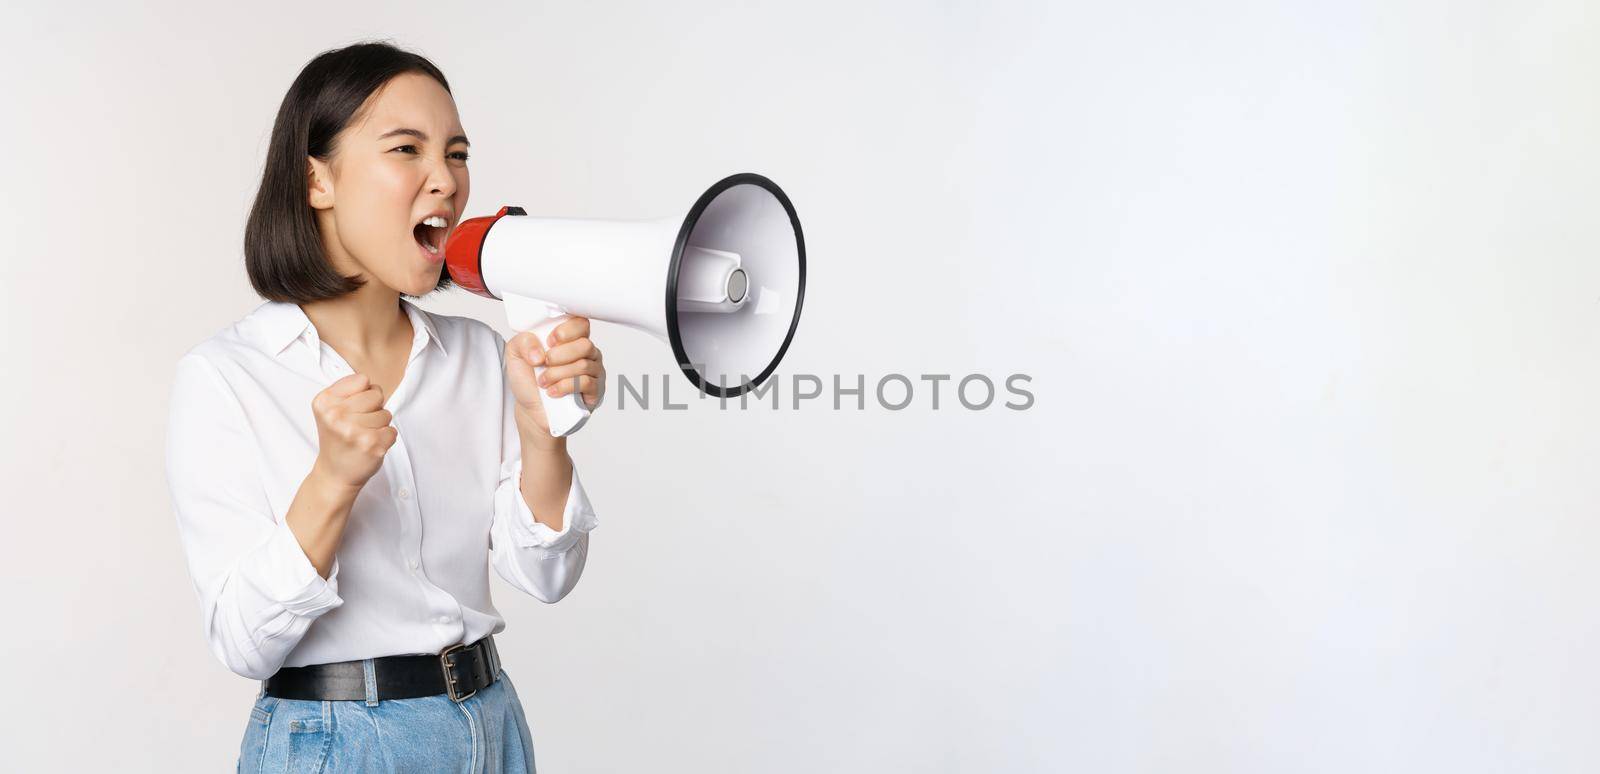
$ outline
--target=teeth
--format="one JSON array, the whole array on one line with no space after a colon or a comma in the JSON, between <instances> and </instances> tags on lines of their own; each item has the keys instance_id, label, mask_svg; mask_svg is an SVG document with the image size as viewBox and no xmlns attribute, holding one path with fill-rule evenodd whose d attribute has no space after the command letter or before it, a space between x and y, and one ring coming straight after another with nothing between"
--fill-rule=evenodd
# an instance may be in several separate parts
<instances>
[{"instance_id":1,"label":"teeth","mask_svg":"<svg viewBox=\"0 0 1600 774\"><path fill-rule=\"evenodd\" d=\"M437 255L439 251L439 249L430 244L423 243L423 248L432 254Z\"/></svg>"},{"instance_id":2,"label":"teeth","mask_svg":"<svg viewBox=\"0 0 1600 774\"><path fill-rule=\"evenodd\" d=\"M443 217L434 215L422 221L422 224L432 227L443 228L447 226L447 222Z\"/></svg>"}]
</instances>

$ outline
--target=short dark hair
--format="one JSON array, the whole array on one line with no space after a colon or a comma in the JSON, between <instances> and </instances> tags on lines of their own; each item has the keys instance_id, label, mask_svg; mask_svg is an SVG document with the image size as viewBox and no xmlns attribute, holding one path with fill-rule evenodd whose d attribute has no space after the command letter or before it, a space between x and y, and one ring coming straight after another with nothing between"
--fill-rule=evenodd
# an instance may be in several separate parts
<instances>
[{"instance_id":1,"label":"short dark hair","mask_svg":"<svg viewBox=\"0 0 1600 774\"><path fill-rule=\"evenodd\" d=\"M256 292L267 300L303 303L338 297L360 288L366 281L337 273L326 257L320 232L310 204L306 167L308 156L326 160L331 156L334 141L368 97L397 75L413 72L431 76L449 92L451 88L442 72L428 59L383 41L359 43L319 54L306 65L292 83L279 108L272 131L260 186L249 214L244 235L244 258L249 279ZM452 285L446 266L434 291Z\"/></svg>"}]
</instances>

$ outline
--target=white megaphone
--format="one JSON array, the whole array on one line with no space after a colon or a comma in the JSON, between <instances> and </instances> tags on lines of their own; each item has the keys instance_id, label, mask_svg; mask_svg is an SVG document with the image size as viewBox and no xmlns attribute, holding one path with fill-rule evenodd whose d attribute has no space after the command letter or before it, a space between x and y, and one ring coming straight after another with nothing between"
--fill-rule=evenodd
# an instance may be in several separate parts
<instances>
[{"instance_id":1,"label":"white megaphone","mask_svg":"<svg viewBox=\"0 0 1600 774\"><path fill-rule=\"evenodd\" d=\"M716 397L737 397L771 376L789 345L798 323L805 284L805 251L800 223L790 200L773 181L754 173L728 176L708 189L684 215L645 221L619 221L528 216L520 207L504 206L495 215L464 220L450 234L445 245L446 263L452 282L480 295L505 301L509 325L518 332L533 331L543 345L554 328L572 315L621 324L653 334L670 345L682 372L699 390ZM591 413L575 391L560 398L541 396L552 436L563 437L580 429Z\"/></svg>"}]
</instances>

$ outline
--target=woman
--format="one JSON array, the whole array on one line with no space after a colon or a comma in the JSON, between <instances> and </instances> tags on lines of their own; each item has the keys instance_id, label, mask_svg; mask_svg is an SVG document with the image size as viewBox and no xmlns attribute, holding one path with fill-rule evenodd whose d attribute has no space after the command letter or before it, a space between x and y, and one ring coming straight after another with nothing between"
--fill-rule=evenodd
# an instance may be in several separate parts
<instances>
[{"instance_id":1,"label":"woman","mask_svg":"<svg viewBox=\"0 0 1600 774\"><path fill-rule=\"evenodd\" d=\"M167 453L169 485L210 648L231 671L262 682L241 746L241 771L534 771L533 747L519 698L489 636L505 627L489 596L488 566L518 589L552 604L571 591L583 571L595 518L562 439L550 437L540 400L577 391L596 406L605 372L585 318L572 318L543 343L527 332L506 341L481 321L426 313L409 300L449 285L441 244L463 214L469 191L467 142L445 76L424 57L375 42L326 52L308 64L290 87L276 119L261 185L245 233L248 278L266 303L187 352L175 370ZM534 365L548 362L543 381L535 380Z\"/></svg>"}]
</instances>

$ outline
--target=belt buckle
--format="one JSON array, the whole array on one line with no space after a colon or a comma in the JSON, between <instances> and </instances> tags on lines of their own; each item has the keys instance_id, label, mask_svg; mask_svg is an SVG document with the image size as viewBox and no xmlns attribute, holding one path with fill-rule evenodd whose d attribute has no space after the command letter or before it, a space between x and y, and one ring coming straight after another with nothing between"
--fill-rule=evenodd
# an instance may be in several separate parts
<instances>
[{"instance_id":1,"label":"belt buckle","mask_svg":"<svg viewBox=\"0 0 1600 774\"><path fill-rule=\"evenodd\" d=\"M477 688L464 695L457 695L456 688L456 681L452 669L453 665L450 659L453 654L468 649L467 645L458 643L441 652L439 656L449 698L453 701L458 703L467 699L476 694Z\"/></svg>"}]
</instances>

